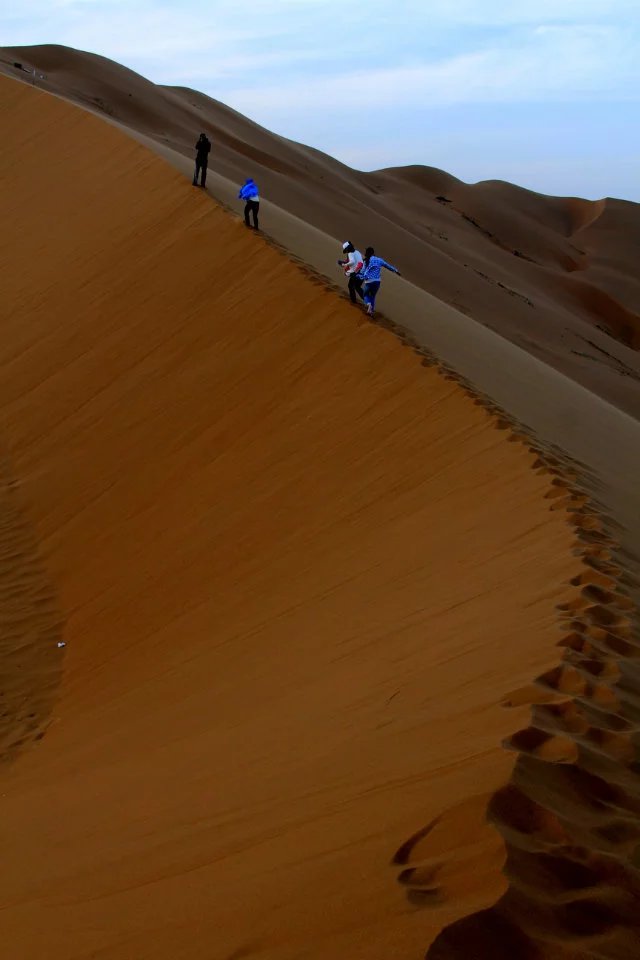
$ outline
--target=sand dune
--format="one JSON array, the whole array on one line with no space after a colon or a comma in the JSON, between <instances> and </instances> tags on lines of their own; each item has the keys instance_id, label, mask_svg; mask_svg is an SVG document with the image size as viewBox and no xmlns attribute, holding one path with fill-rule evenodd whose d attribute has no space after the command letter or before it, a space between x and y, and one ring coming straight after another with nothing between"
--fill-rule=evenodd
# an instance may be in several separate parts
<instances>
[{"instance_id":1,"label":"sand dune","mask_svg":"<svg viewBox=\"0 0 640 960\"><path fill-rule=\"evenodd\" d=\"M638 412L640 287L636 267L640 253L640 211L638 205L617 200L590 201L542 196L506 183L491 182L469 185L432 168L407 168L366 173L354 171L318 151L279 137L208 97L191 90L158 86L104 58L61 47L0 48L0 66L16 76L12 62L34 63L45 76L42 85L131 128L191 159L196 132L205 128L215 141L212 165L221 176L238 182L250 172L258 178L263 195L281 208L337 239L355 235L358 243L382 246L388 258L401 264L404 277L482 323L635 416ZM335 275L335 256L322 265L322 272Z\"/></svg>"},{"instance_id":2,"label":"sand dune","mask_svg":"<svg viewBox=\"0 0 640 960\"><path fill-rule=\"evenodd\" d=\"M4 447L0 574L4 709L2 795L4 868L0 890L0 934L16 958L366 958L498 958L621 958L638 953L636 857L640 795L635 766L639 645L630 598L635 576L590 494L588 470L519 427L423 350L367 323L329 288L186 184L181 175L112 125L25 84L2 78L2 173L4 334L1 342L0 435ZM633 437L631 421L601 403L592 429ZM469 323L466 350L501 356L497 338ZM413 293L389 286L388 302L413 304ZM556 397L557 374L545 380Z\"/></svg>"}]
</instances>

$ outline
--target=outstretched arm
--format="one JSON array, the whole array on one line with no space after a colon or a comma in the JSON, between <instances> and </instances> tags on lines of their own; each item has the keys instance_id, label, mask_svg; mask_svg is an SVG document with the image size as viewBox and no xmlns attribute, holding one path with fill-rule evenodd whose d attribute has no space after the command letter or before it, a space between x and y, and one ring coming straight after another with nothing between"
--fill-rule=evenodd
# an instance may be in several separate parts
<instances>
[{"instance_id":1,"label":"outstretched arm","mask_svg":"<svg viewBox=\"0 0 640 960\"><path fill-rule=\"evenodd\" d=\"M380 264L381 266L394 273L400 276L401 275L399 270L385 261L381 259Z\"/></svg>"}]
</instances>

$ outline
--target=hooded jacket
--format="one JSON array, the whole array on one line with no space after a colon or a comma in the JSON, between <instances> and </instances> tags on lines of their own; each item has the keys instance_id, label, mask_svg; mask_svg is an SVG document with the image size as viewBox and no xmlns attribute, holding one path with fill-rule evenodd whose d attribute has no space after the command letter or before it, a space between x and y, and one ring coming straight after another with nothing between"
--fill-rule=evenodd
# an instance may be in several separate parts
<instances>
[{"instance_id":1,"label":"hooded jacket","mask_svg":"<svg viewBox=\"0 0 640 960\"><path fill-rule=\"evenodd\" d=\"M381 278L381 272L382 268L386 269L394 273L400 272L394 267L381 258L373 255L364 264L364 268L360 274L361 278L365 283L370 282L380 282Z\"/></svg>"},{"instance_id":2,"label":"hooded jacket","mask_svg":"<svg viewBox=\"0 0 640 960\"><path fill-rule=\"evenodd\" d=\"M253 179L249 178L240 189L238 196L238 199L242 199L246 201L250 201L259 202L259 193L258 188Z\"/></svg>"}]
</instances>

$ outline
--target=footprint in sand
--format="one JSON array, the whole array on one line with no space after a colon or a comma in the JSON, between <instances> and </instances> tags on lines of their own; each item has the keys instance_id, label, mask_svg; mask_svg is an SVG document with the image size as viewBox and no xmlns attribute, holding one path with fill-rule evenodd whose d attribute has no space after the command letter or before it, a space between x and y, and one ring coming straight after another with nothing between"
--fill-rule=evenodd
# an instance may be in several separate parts
<instances>
[{"instance_id":1,"label":"footprint in sand","mask_svg":"<svg viewBox=\"0 0 640 960\"><path fill-rule=\"evenodd\" d=\"M442 889L438 882L438 876L444 864L441 859L429 857L428 838L440 821L440 818L436 818L409 838L396 852L392 860L392 865L404 867L395 878L406 890L407 899L415 906L427 906L440 904L444 898Z\"/></svg>"},{"instance_id":2,"label":"footprint in sand","mask_svg":"<svg viewBox=\"0 0 640 960\"><path fill-rule=\"evenodd\" d=\"M503 741L503 746L507 749L522 753L530 754L538 759L553 763L575 763L578 758L578 746L576 741L564 736L552 734L533 726L522 730Z\"/></svg>"}]
</instances>

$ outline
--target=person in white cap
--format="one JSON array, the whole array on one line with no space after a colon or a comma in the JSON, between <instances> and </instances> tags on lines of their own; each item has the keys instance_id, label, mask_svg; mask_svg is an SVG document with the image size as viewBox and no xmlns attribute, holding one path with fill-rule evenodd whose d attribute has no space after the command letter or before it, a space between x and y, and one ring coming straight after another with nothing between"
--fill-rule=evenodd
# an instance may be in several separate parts
<instances>
[{"instance_id":1,"label":"person in white cap","mask_svg":"<svg viewBox=\"0 0 640 960\"><path fill-rule=\"evenodd\" d=\"M339 259L337 262L339 266L343 267L345 273L348 278L348 287L350 298L352 303L357 303L357 295L363 301L362 282L360 276L363 266L363 259L362 255L354 246L350 241L345 241L342 247L343 253L347 254L347 260Z\"/></svg>"}]
</instances>

